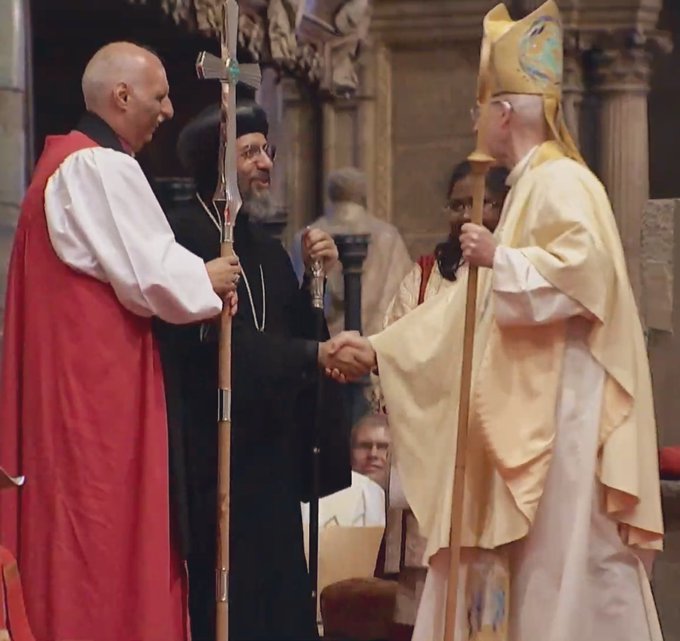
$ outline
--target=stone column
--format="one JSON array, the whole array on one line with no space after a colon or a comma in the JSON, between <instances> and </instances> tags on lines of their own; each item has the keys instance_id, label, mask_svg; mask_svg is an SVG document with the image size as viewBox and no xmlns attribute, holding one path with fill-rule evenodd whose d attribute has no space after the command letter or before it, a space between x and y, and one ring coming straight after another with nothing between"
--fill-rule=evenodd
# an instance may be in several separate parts
<instances>
[{"instance_id":1,"label":"stone column","mask_svg":"<svg viewBox=\"0 0 680 641\"><path fill-rule=\"evenodd\" d=\"M28 50L26 29L27 21L26 4L20 0L8 0L0 4L0 168L0 262L0 337L2 330L3 306L5 295L7 268L13 238L30 162L28 127L27 70L27 54Z\"/></svg>"},{"instance_id":2,"label":"stone column","mask_svg":"<svg viewBox=\"0 0 680 641\"><path fill-rule=\"evenodd\" d=\"M345 302L345 330L362 332L361 309L361 279L363 268L363 264L367 255L368 246L370 238L369 234L335 234L334 239L338 248L339 257L343 267Z\"/></svg>"},{"instance_id":3,"label":"stone column","mask_svg":"<svg viewBox=\"0 0 680 641\"><path fill-rule=\"evenodd\" d=\"M650 54L644 47L622 41L618 47L615 43L608 44L596 58L596 91L601 101L600 124L600 174L609 194L621 236L631 282L638 303L641 293L641 271L640 258L643 209L649 197L649 140L647 104L650 75Z\"/></svg>"},{"instance_id":4,"label":"stone column","mask_svg":"<svg viewBox=\"0 0 680 641\"><path fill-rule=\"evenodd\" d=\"M284 236L285 244L291 242L295 233L318 217L323 212L320 195L322 170L319 143L321 136L321 128L318 110L311 97L296 79L283 77L278 87L282 110L278 149L273 177L275 194L284 202L287 221L287 226Z\"/></svg>"},{"instance_id":5,"label":"stone column","mask_svg":"<svg viewBox=\"0 0 680 641\"><path fill-rule=\"evenodd\" d=\"M333 97L325 102L323 108L323 153L324 179L333 171L339 167L352 166L362 169L362 146L366 143L359 138L358 114L361 99L356 97L351 98Z\"/></svg>"},{"instance_id":6,"label":"stone column","mask_svg":"<svg viewBox=\"0 0 680 641\"><path fill-rule=\"evenodd\" d=\"M581 108L584 96L584 83L582 58L577 35L568 32L565 38L565 48L563 90L563 106L566 123L577 145L579 145L580 137Z\"/></svg>"},{"instance_id":7,"label":"stone column","mask_svg":"<svg viewBox=\"0 0 680 641\"><path fill-rule=\"evenodd\" d=\"M345 329L362 332L361 313L361 278L370 238L369 234L335 234L334 239L338 248L339 256L343 267L345 306ZM353 426L368 410L368 405L364 391L369 382L367 379L349 385L347 389L347 397L349 412L349 427Z\"/></svg>"}]
</instances>

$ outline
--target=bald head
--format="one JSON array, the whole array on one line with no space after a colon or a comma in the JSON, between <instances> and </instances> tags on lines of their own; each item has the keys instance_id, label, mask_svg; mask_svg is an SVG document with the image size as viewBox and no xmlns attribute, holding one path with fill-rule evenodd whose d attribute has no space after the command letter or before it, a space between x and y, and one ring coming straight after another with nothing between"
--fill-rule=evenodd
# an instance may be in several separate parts
<instances>
[{"instance_id":1,"label":"bald head","mask_svg":"<svg viewBox=\"0 0 680 641\"><path fill-rule=\"evenodd\" d=\"M484 111L484 143L491 154L504 166L510 170L533 148L549 139L549 131L545 114L543 98L539 95L517 94L500 94L490 100Z\"/></svg>"},{"instance_id":2,"label":"bald head","mask_svg":"<svg viewBox=\"0 0 680 641\"><path fill-rule=\"evenodd\" d=\"M97 51L88 63L82 77L82 89L86 108L93 112L107 105L116 86L122 83L129 84L139 83L148 67L162 66L158 57L142 47L126 42L115 42L106 45Z\"/></svg>"},{"instance_id":3,"label":"bald head","mask_svg":"<svg viewBox=\"0 0 680 641\"><path fill-rule=\"evenodd\" d=\"M87 65L82 78L82 90L86 108L104 119L136 152L149 141L158 125L172 117L173 112L165 70L159 58L147 49L128 42L116 42L106 45L96 52Z\"/></svg>"},{"instance_id":4,"label":"bald head","mask_svg":"<svg viewBox=\"0 0 680 641\"><path fill-rule=\"evenodd\" d=\"M498 97L509 102L515 115L515 125L520 128L527 129L542 135L546 134L547 123L545 117L543 99L541 95L517 94L506 94Z\"/></svg>"}]
</instances>

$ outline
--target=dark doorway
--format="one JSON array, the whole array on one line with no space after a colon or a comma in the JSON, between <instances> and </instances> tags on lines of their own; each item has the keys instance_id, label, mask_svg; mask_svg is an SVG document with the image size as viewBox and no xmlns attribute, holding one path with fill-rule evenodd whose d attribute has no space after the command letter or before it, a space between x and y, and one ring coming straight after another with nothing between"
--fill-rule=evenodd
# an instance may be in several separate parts
<instances>
[{"instance_id":1,"label":"dark doorway","mask_svg":"<svg viewBox=\"0 0 680 641\"><path fill-rule=\"evenodd\" d=\"M139 157L147 174L157 177L181 176L182 170L176 158L175 147L178 131L194 113L219 97L219 88L216 83L202 82L195 77L194 63L198 52L205 49L219 54L218 41L189 32L187 25L178 25L161 11L157 2L150 0L148 5L130 4L124 0L31 0L31 13L33 48L33 88L36 155L41 151L46 135L68 132L77 121L83 109L80 79L87 61L98 48L111 41L127 40L146 45L158 52L166 66L176 118L161 127L152 141Z\"/></svg>"},{"instance_id":2,"label":"dark doorway","mask_svg":"<svg viewBox=\"0 0 680 641\"><path fill-rule=\"evenodd\" d=\"M676 109L680 101L680 85L678 81L678 68L680 64L680 4L675 0L664 0L658 28L670 34L673 40L673 53L655 52L653 60L653 70L649 100L650 150L650 186L651 198L680 198L680 172L677 161L677 147L680 136L680 120Z\"/></svg>"}]
</instances>

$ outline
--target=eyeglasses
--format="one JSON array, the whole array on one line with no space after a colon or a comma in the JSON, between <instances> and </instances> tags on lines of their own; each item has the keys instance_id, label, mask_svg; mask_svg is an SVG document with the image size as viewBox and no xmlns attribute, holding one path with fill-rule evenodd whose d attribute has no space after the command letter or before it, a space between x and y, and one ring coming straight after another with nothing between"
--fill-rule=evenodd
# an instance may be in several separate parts
<instances>
[{"instance_id":1,"label":"eyeglasses","mask_svg":"<svg viewBox=\"0 0 680 641\"><path fill-rule=\"evenodd\" d=\"M269 160L273 162L276 156L276 147L271 144L267 143L261 146L252 144L243 148L240 153L240 157L247 162L254 162L262 154L266 156Z\"/></svg>"},{"instance_id":2,"label":"eyeglasses","mask_svg":"<svg viewBox=\"0 0 680 641\"><path fill-rule=\"evenodd\" d=\"M466 199L464 200L452 200L446 203L444 210L450 214L453 213L459 215L463 214L468 210L472 210L473 206L473 202L472 199ZM500 207L500 202L495 200L485 198L483 206L485 210Z\"/></svg>"},{"instance_id":3,"label":"eyeglasses","mask_svg":"<svg viewBox=\"0 0 680 641\"><path fill-rule=\"evenodd\" d=\"M478 104L470 109L470 115L472 122L476 124L479 120L481 113L481 105ZM502 99L494 99L489 102L490 105L500 105L512 112L513 106L509 101Z\"/></svg>"},{"instance_id":4,"label":"eyeglasses","mask_svg":"<svg viewBox=\"0 0 680 641\"><path fill-rule=\"evenodd\" d=\"M389 443L372 441L361 441L353 445L353 449L360 450L364 452L371 452L375 448L381 453L387 452L389 448Z\"/></svg>"}]
</instances>

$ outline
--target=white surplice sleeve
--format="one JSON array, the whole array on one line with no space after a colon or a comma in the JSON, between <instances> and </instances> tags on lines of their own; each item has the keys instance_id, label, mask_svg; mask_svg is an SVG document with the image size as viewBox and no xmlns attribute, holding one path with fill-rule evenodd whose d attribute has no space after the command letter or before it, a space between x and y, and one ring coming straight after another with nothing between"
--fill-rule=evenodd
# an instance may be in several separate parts
<instances>
[{"instance_id":1,"label":"white surplice sleeve","mask_svg":"<svg viewBox=\"0 0 680 641\"><path fill-rule=\"evenodd\" d=\"M498 246L495 253L493 268L493 295L495 320L501 326L520 326L545 324L578 316L593 320L592 315L578 302L562 292L542 277L533 265L519 249Z\"/></svg>"},{"instance_id":2,"label":"white surplice sleeve","mask_svg":"<svg viewBox=\"0 0 680 641\"><path fill-rule=\"evenodd\" d=\"M136 315L155 316L172 323L188 323L216 316L222 309L222 300L213 291L203 260L178 244L164 214L136 160L126 154L109 149L97 147L78 151L67 158L49 180L45 192L45 213L52 246L61 260L75 270L111 284L121 304Z\"/></svg>"}]
</instances>

